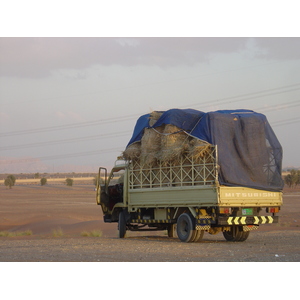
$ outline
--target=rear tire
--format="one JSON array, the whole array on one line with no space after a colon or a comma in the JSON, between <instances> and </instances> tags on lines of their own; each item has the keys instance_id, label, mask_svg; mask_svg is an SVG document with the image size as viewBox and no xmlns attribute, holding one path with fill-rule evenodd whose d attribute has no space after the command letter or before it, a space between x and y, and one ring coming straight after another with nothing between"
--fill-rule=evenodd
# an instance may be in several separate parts
<instances>
[{"instance_id":1,"label":"rear tire","mask_svg":"<svg viewBox=\"0 0 300 300\"><path fill-rule=\"evenodd\" d=\"M121 211L119 214L118 227L119 238L124 238L126 234L126 224L125 211Z\"/></svg>"},{"instance_id":2,"label":"rear tire","mask_svg":"<svg viewBox=\"0 0 300 300\"><path fill-rule=\"evenodd\" d=\"M175 237L176 235L176 224L170 224L168 227L168 237Z\"/></svg>"},{"instance_id":3,"label":"rear tire","mask_svg":"<svg viewBox=\"0 0 300 300\"><path fill-rule=\"evenodd\" d=\"M227 241L236 242L242 242L246 240L247 240L248 237L250 232L248 231L243 231L243 228L240 226L232 226L230 231L225 231L224 230L223 235Z\"/></svg>"},{"instance_id":4,"label":"rear tire","mask_svg":"<svg viewBox=\"0 0 300 300\"><path fill-rule=\"evenodd\" d=\"M193 223L192 219L190 215L186 213L184 213L180 215L177 221L177 234L179 239L183 242L192 242L195 238L196 233L194 229L193 228Z\"/></svg>"},{"instance_id":5,"label":"rear tire","mask_svg":"<svg viewBox=\"0 0 300 300\"><path fill-rule=\"evenodd\" d=\"M198 242L202 240L204 234L204 230L196 230L196 235L194 241L194 242Z\"/></svg>"}]
</instances>

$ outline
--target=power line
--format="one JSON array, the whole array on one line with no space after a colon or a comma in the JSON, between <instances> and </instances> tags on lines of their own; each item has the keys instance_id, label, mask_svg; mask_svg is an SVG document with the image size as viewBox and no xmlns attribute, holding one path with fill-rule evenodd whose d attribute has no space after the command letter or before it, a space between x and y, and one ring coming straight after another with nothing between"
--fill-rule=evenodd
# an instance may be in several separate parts
<instances>
[{"instance_id":1,"label":"power line","mask_svg":"<svg viewBox=\"0 0 300 300\"><path fill-rule=\"evenodd\" d=\"M0 137L4 137L22 135L45 132L61 130L71 129L97 125L102 124L110 123L118 121L119 122L125 121L133 119L137 117L137 114L133 114L135 115L130 115L111 118L87 122L75 123L63 125L55 126L40 128L25 130L6 132L8 133L0 133Z\"/></svg>"},{"instance_id":2,"label":"power line","mask_svg":"<svg viewBox=\"0 0 300 300\"><path fill-rule=\"evenodd\" d=\"M94 126L101 124L131 120L136 118L141 115L133 114L129 115L111 118L105 119L86 122L75 123L63 125L32 129L28 130L15 131L4 133L0 133L0 137L14 136L21 135L37 133L53 131L71 129L77 128L81 127ZM298 90L300 89L300 83L295 84L261 91L234 96L222 98L214 100L188 105L183 106L188 107L192 106L197 107L201 105L202 106L207 104L212 105L217 103L220 104L231 103L243 101L255 98L259 98L272 95L277 94L285 93ZM288 90L281 90L286 89ZM236 99L241 98L243 99Z\"/></svg>"},{"instance_id":3,"label":"power line","mask_svg":"<svg viewBox=\"0 0 300 300\"><path fill-rule=\"evenodd\" d=\"M124 131L122 132L118 132L106 134L94 135L85 137L69 139L49 141L45 142L25 144L10 146L8 146L0 147L0 151L20 149L45 146L60 144L59 145L67 143L81 142L83 141L96 140L102 138L117 137L124 136L131 133L131 131ZM268 108L263 107L256 110L256 111L263 112L268 112L280 109L282 110L283 109L298 106L300 105L300 100L290 102L282 104L284 105L279 105L274 107ZM279 122L272 123L272 126L288 125L289 124L296 123L299 121L292 121L299 118L294 118L294 119L290 119L278 121Z\"/></svg>"},{"instance_id":4,"label":"power line","mask_svg":"<svg viewBox=\"0 0 300 300\"><path fill-rule=\"evenodd\" d=\"M98 155L102 153L114 152L119 151L117 152L122 152L123 149L119 148L109 148L111 149L106 149L90 151L86 152L73 153L48 156L44 156L35 158L28 158L12 160L4 160L0 161L1 164L8 164L23 163L34 162L42 160L50 160L57 159L72 158L76 157L85 156ZM271 127L279 126L283 126L289 124L296 123L300 121L300 117L295 117L297 118L293 118L284 120L281 120L273 123Z\"/></svg>"},{"instance_id":5,"label":"power line","mask_svg":"<svg viewBox=\"0 0 300 300\"><path fill-rule=\"evenodd\" d=\"M23 144L19 145L9 146L0 147L0 151L11 150L28 148L46 146L55 145L60 144L58 145L69 143L79 142L86 141L102 139L119 137L127 135L131 133L131 131L124 131L122 132L112 133L106 134L94 135L85 137L69 139L48 141L37 143Z\"/></svg>"},{"instance_id":6,"label":"power line","mask_svg":"<svg viewBox=\"0 0 300 300\"><path fill-rule=\"evenodd\" d=\"M300 101L298 100L290 102L289 102L282 104L280 104L274 107L275 106L271 107L267 107L269 108L263 107L256 110L262 112L263 112L263 113L276 110L282 110L288 108L295 107L300 105Z\"/></svg>"},{"instance_id":7,"label":"power line","mask_svg":"<svg viewBox=\"0 0 300 300\"><path fill-rule=\"evenodd\" d=\"M0 151L3 151L28 148L47 146L54 145L60 145L68 143L75 143L82 142L101 139L118 137L125 136L132 133L132 131L122 131L124 132L120 132L105 134L95 135L79 138L67 139L61 140L57 140L45 142L35 143L17 145L0 147ZM295 117L297 118L288 119L277 121L272 123L272 127L291 124L296 123L300 121L300 117Z\"/></svg>"},{"instance_id":8,"label":"power line","mask_svg":"<svg viewBox=\"0 0 300 300\"><path fill-rule=\"evenodd\" d=\"M272 89L264 90L252 93L243 94L235 96L227 97L214 100L210 101L206 101L201 103L196 103L188 105L183 106L185 107L197 107L205 105L210 105L219 104L221 105L231 103L239 102L256 98L260 98L268 96L280 94L299 90L300 88L300 87L296 87L300 85L300 84L293 84L295 85L291 85ZM291 88L287 90L283 90L281 89ZM238 98L243 98L241 99L236 99Z\"/></svg>"},{"instance_id":9,"label":"power line","mask_svg":"<svg viewBox=\"0 0 300 300\"><path fill-rule=\"evenodd\" d=\"M110 149L95 150L93 151L83 152L68 154L55 155L32 158L28 158L11 160L2 160L0 161L1 165L8 164L22 163L35 162L42 160L49 160L58 159L71 158L83 156L99 155L103 153L113 152L117 151L121 152L122 150L119 148L112 148Z\"/></svg>"},{"instance_id":10,"label":"power line","mask_svg":"<svg viewBox=\"0 0 300 300\"><path fill-rule=\"evenodd\" d=\"M274 127L288 125L300 122L300 117L295 117L297 118L293 118L279 121L272 123L272 127Z\"/></svg>"}]
</instances>

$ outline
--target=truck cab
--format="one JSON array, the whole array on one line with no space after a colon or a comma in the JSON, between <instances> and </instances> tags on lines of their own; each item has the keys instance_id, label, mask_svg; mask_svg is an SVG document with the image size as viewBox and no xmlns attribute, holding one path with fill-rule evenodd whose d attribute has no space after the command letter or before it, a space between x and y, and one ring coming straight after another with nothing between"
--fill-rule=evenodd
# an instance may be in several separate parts
<instances>
[{"instance_id":1,"label":"truck cab","mask_svg":"<svg viewBox=\"0 0 300 300\"><path fill-rule=\"evenodd\" d=\"M126 193L124 193L124 187L127 191L127 185L123 183L127 181L127 177L126 168L128 164L124 161L117 160L114 166L111 170L109 174L106 168L100 167L98 172L96 188L96 199L97 205L101 205L104 217L104 222L118 222L118 215L121 210L125 207L126 203Z\"/></svg>"}]
</instances>

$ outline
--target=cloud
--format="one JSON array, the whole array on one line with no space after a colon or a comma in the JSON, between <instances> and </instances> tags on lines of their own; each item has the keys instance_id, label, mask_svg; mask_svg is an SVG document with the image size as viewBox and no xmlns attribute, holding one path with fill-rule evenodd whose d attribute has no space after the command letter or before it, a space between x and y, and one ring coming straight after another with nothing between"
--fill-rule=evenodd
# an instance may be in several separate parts
<instances>
[{"instance_id":1,"label":"cloud","mask_svg":"<svg viewBox=\"0 0 300 300\"><path fill-rule=\"evenodd\" d=\"M0 112L0 123L4 123L10 119L10 117L7 113L3 112Z\"/></svg>"},{"instance_id":2,"label":"cloud","mask_svg":"<svg viewBox=\"0 0 300 300\"><path fill-rule=\"evenodd\" d=\"M61 112L63 111L56 111L54 114L56 118L60 119L61 120L71 121L82 122L86 120L79 114L75 112L71 111Z\"/></svg>"},{"instance_id":3,"label":"cloud","mask_svg":"<svg viewBox=\"0 0 300 300\"><path fill-rule=\"evenodd\" d=\"M0 76L12 76L37 78L51 75L52 70L67 69L83 70L94 65L103 65L107 66L114 65L130 66L137 65L155 65L163 67L174 66L180 64L193 64L209 60L212 55L220 53L233 53L240 52L246 49L248 44L249 38L220 38L0 38ZM263 51L258 51L257 55L261 57L267 57L282 59L289 59L300 58L300 38L255 38L257 47L261 47Z\"/></svg>"},{"instance_id":4,"label":"cloud","mask_svg":"<svg viewBox=\"0 0 300 300\"><path fill-rule=\"evenodd\" d=\"M50 75L52 70L63 69L74 69L81 70L99 64L107 66L112 65L121 65L125 66L144 65L172 66L177 64L188 63L190 64L205 60L211 52L231 52L243 47L246 39L240 38L143 38L0 38L0 76L32 77L36 78Z\"/></svg>"},{"instance_id":5,"label":"cloud","mask_svg":"<svg viewBox=\"0 0 300 300\"><path fill-rule=\"evenodd\" d=\"M280 38L257 38L255 39L256 43L259 48L264 49L264 54L260 55L262 56L275 59L299 59L300 57L300 38L293 38L284 37Z\"/></svg>"}]
</instances>

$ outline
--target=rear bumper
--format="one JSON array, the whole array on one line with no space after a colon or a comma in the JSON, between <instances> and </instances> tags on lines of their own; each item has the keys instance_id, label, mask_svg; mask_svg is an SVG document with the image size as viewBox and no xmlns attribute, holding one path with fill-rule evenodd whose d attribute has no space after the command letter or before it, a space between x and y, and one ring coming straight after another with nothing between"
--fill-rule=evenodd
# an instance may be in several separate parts
<instances>
[{"instance_id":1,"label":"rear bumper","mask_svg":"<svg viewBox=\"0 0 300 300\"><path fill-rule=\"evenodd\" d=\"M233 225L256 225L265 224L278 223L278 221L279 217L277 216L244 216L240 217L218 217L217 220L217 224L220 225L226 225L224 226Z\"/></svg>"}]
</instances>

